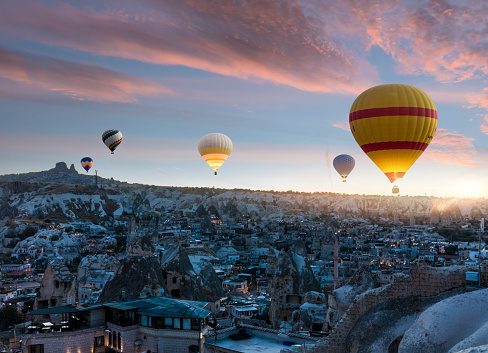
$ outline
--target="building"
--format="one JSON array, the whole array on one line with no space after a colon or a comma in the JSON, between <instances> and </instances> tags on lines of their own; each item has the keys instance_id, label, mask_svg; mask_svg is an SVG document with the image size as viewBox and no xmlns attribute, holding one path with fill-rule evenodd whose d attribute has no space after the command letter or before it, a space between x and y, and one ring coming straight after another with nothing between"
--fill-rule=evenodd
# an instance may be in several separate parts
<instances>
[{"instance_id":1,"label":"building","mask_svg":"<svg viewBox=\"0 0 488 353\"><path fill-rule=\"evenodd\" d=\"M28 315L40 317L60 317L58 322L45 321L36 326L30 326L26 328L26 332L20 336L24 352L32 353L45 352L64 352L68 346L72 352L87 352L100 353L104 352L133 353L145 352L176 353L183 353L203 351L203 336L209 330L206 321L211 312L203 308L208 303L173 299L162 297L155 297L126 302L117 302L98 304L88 307L76 308L72 306L56 307L32 311Z\"/></svg>"}]
</instances>

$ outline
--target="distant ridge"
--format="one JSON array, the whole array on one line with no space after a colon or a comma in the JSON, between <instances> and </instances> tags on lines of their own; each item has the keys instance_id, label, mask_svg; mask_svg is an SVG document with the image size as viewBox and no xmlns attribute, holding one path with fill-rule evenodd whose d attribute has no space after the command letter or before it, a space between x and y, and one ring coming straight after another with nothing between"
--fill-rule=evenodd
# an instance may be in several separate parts
<instances>
[{"instance_id":1,"label":"distant ridge","mask_svg":"<svg viewBox=\"0 0 488 353\"><path fill-rule=\"evenodd\" d=\"M65 162L57 162L55 167L46 171L32 172L16 174L12 174L0 175L0 182L13 182L18 181L18 182L41 183L66 183L70 184L95 185L95 175L86 175L78 173L73 163L69 169Z\"/></svg>"}]
</instances>

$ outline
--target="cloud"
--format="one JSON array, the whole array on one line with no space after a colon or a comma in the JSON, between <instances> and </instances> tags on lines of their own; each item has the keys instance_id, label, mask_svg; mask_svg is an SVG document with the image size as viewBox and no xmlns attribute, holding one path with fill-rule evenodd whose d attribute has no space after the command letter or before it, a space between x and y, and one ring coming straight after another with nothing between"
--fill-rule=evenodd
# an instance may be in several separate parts
<instances>
[{"instance_id":1,"label":"cloud","mask_svg":"<svg viewBox=\"0 0 488 353\"><path fill-rule=\"evenodd\" d=\"M272 0L264 2L253 0L236 1L220 0L183 0L151 1L140 2L121 1L116 3L117 8L99 10L103 5L96 3L91 9L88 1L78 8L65 3L50 4L34 1L0 3L0 29L6 33L45 43L103 55L126 58L161 65L180 65L247 80L268 81L308 91L351 93L358 93L378 82L378 76L375 68L341 42L331 37L324 28L324 23L311 14L295 0L285 1Z\"/></svg>"},{"instance_id":2,"label":"cloud","mask_svg":"<svg viewBox=\"0 0 488 353\"><path fill-rule=\"evenodd\" d=\"M367 48L378 46L391 55L397 64L398 72L404 74L422 74L431 75L441 82L459 82L480 77L488 73L487 48L484 44L488 39L488 33L484 30L488 25L488 3L471 0L466 1L444 0L432 2L389 0L381 1L367 1L345 0L332 6L328 1L322 10L322 15L330 17L332 21L328 24L335 27L338 35L342 31L347 36L359 41Z\"/></svg>"},{"instance_id":3,"label":"cloud","mask_svg":"<svg viewBox=\"0 0 488 353\"><path fill-rule=\"evenodd\" d=\"M347 131L351 131L350 128L349 122L333 122L335 123L331 123L331 125L337 128Z\"/></svg>"},{"instance_id":4,"label":"cloud","mask_svg":"<svg viewBox=\"0 0 488 353\"><path fill-rule=\"evenodd\" d=\"M468 137L456 132L450 132L442 128L438 128L436 133L431 143L423 155L424 158L428 158L443 163L453 165L475 166L476 164L475 158L477 153L476 149L473 144L474 138Z\"/></svg>"},{"instance_id":5,"label":"cloud","mask_svg":"<svg viewBox=\"0 0 488 353\"><path fill-rule=\"evenodd\" d=\"M27 86L32 92L32 88L41 89L59 93L75 100L85 100L105 102L134 102L139 95L145 96L166 93L173 93L169 89L155 83L122 73L101 67L57 59L45 56L26 54L22 54L0 49L0 76L14 82Z\"/></svg>"},{"instance_id":6,"label":"cloud","mask_svg":"<svg viewBox=\"0 0 488 353\"><path fill-rule=\"evenodd\" d=\"M478 107L488 109L488 96L486 92L480 93L458 94L451 90L455 83L484 78L488 73L488 33L486 29L488 25L488 3L473 0L461 1L450 0L430 1L386 0L366 0L362 1L346 0L335 2L315 0L310 7L326 24L328 32L333 39L346 41L358 51L358 55L364 55L363 51L376 46L391 56L395 62L397 74L406 75L425 75L434 77L438 82L449 83L451 88L430 91L426 90L436 101L463 102L470 100ZM488 119L485 119L481 130L488 135Z\"/></svg>"}]
</instances>

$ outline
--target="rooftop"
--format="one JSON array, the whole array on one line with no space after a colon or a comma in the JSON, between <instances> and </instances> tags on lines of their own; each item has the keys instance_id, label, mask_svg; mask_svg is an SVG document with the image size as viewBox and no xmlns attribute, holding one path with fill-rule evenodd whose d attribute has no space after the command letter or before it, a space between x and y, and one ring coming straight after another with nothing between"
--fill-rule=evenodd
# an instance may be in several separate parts
<instances>
[{"instance_id":1,"label":"rooftop","mask_svg":"<svg viewBox=\"0 0 488 353\"><path fill-rule=\"evenodd\" d=\"M31 311L28 315L41 315L65 313L79 312L96 309L103 307L107 307L122 310L135 310L138 314L156 317L193 318L191 319L203 319L211 313L204 308L207 302L190 301L173 299L162 297L153 297L151 298L142 299L126 302L119 302L103 303L88 307L80 308L76 308L72 306L61 306Z\"/></svg>"},{"instance_id":2,"label":"rooftop","mask_svg":"<svg viewBox=\"0 0 488 353\"><path fill-rule=\"evenodd\" d=\"M278 353L284 348L291 348L291 347L283 345L283 340L276 341L276 340L253 336L251 338L238 341L233 340L229 338L218 340L215 344L212 339L211 344L228 349L231 349L238 352L253 353ZM296 340L289 338L287 340L292 342Z\"/></svg>"}]
</instances>

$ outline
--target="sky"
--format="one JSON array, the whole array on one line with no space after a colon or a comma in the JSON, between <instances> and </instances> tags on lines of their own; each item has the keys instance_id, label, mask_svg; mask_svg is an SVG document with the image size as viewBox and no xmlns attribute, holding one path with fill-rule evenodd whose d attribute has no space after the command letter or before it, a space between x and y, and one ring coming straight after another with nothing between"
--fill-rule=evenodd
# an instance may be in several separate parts
<instances>
[{"instance_id":1,"label":"sky","mask_svg":"<svg viewBox=\"0 0 488 353\"><path fill-rule=\"evenodd\" d=\"M488 197L488 2L480 1L324 0L137 0L108 0L63 1L20 0L0 2L0 174L20 173L50 169L60 160L72 165L82 174L81 158L91 156L95 163L89 173L128 182L155 185L366 194L391 194L392 184L358 146L349 129L348 116L352 103L361 92L376 85L394 83L413 85L425 91L435 102L438 113L438 128L430 146L397 184L402 195L422 195L466 197ZM198 141L204 134L218 131L232 138L234 149L216 177L197 151ZM357 163L345 184L331 165L336 155L351 154ZM109 129L119 129L125 137L113 155L102 142L100 134Z\"/></svg>"}]
</instances>

